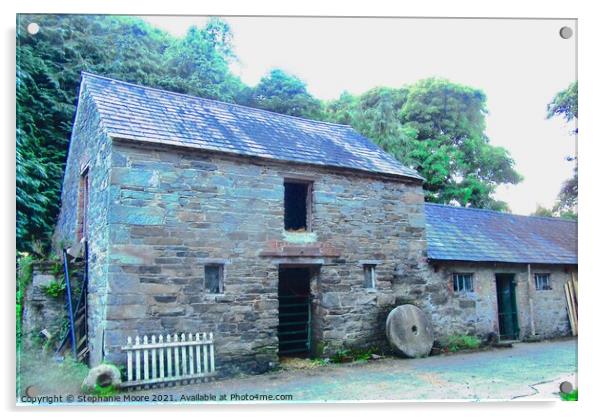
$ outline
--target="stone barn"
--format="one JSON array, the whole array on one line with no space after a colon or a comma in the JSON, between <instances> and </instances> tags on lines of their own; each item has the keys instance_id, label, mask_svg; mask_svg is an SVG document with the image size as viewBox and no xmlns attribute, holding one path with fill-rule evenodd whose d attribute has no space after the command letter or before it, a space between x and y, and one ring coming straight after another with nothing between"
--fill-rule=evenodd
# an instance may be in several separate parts
<instances>
[{"instance_id":1,"label":"stone barn","mask_svg":"<svg viewBox=\"0 0 602 420\"><path fill-rule=\"evenodd\" d=\"M388 312L400 303L415 303L431 318L437 338L454 332L482 334L497 332L512 339L531 334L567 334L567 318L561 285L576 265L576 224L549 219L527 218L482 211L427 205L425 210L421 178L415 170L407 168L348 126L321 122L159 90L83 73L63 186L62 205L55 238L57 248L88 242L88 342L91 366L106 360L121 363L126 336L183 332L214 332L217 370L226 375L241 371L262 372L276 365L280 355L323 356L344 348L364 348L386 345L384 323ZM498 325L496 288L505 297L504 286L513 291L517 326ZM564 228L565 240L547 240L556 226ZM491 223L500 228L494 232L480 232Z\"/></svg>"}]
</instances>

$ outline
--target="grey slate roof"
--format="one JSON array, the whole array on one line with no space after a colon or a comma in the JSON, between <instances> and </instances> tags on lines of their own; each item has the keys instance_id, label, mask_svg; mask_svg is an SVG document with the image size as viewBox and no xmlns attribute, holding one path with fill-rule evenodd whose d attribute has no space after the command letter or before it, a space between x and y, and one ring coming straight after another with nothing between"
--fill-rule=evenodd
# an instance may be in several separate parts
<instances>
[{"instance_id":1,"label":"grey slate roof","mask_svg":"<svg viewBox=\"0 0 602 420\"><path fill-rule=\"evenodd\" d=\"M523 216L485 210L456 207L425 203L428 258L435 260L446 260L525 263L577 264L577 222L556 218Z\"/></svg>"},{"instance_id":2,"label":"grey slate roof","mask_svg":"<svg viewBox=\"0 0 602 420\"><path fill-rule=\"evenodd\" d=\"M322 122L293 117L248 107L220 102L136 85L87 73L82 73L82 86L92 96L104 125L110 137L198 148L206 150L308 164L339 167L418 179L422 179L415 170L405 167L369 140L349 126Z\"/></svg>"}]
</instances>

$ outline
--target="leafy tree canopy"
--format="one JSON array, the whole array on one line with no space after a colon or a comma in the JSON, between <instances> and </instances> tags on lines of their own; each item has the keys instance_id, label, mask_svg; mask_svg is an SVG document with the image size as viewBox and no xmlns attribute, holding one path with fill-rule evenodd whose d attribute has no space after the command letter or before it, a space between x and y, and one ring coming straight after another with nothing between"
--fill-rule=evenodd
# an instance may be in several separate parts
<instances>
[{"instance_id":1,"label":"leafy tree canopy","mask_svg":"<svg viewBox=\"0 0 602 420\"><path fill-rule=\"evenodd\" d=\"M552 101L547 106L548 118L555 116L561 116L568 122L578 118L578 83L576 80L566 89L556 94Z\"/></svg>"},{"instance_id":2,"label":"leafy tree canopy","mask_svg":"<svg viewBox=\"0 0 602 420\"><path fill-rule=\"evenodd\" d=\"M297 77L289 74L280 69L274 69L267 75L263 77L255 88L250 90L250 97L246 98L247 105L279 113L308 118L319 119L322 117L322 105L320 101L312 96L307 90L306 83L301 80Z\"/></svg>"},{"instance_id":3,"label":"leafy tree canopy","mask_svg":"<svg viewBox=\"0 0 602 420\"><path fill-rule=\"evenodd\" d=\"M566 89L556 94L552 101L547 105L548 117L560 116L567 122L578 119L578 83L576 80ZM576 164L572 177L564 182L557 197L556 203L553 208L554 215L573 219L577 219L578 193L578 169ZM577 157L570 157L566 159L572 161L576 161ZM578 130L574 129L574 134L577 134Z\"/></svg>"},{"instance_id":4,"label":"leafy tree canopy","mask_svg":"<svg viewBox=\"0 0 602 420\"><path fill-rule=\"evenodd\" d=\"M575 168L573 177L564 182L558 195L556 204L555 204L553 209L557 214L562 215L563 213L576 215L573 217L576 218L578 201L578 177L577 168Z\"/></svg>"},{"instance_id":5,"label":"leafy tree canopy","mask_svg":"<svg viewBox=\"0 0 602 420\"><path fill-rule=\"evenodd\" d=\"M496 186L503 183L518 183L522 177L514 170L514 162L506 149L491 145L485 133L486 97L480 90L457 84L442 79L430 78L399 89L387 88L375 88L355 98L348 94L342 95L340 99L328 104L327 114L331 121L350 124L360 132L373 140L403 163L418 170L426 180L424 187L427 201L501 210L507 210L507 205L493 198Z\"/></svg>"},{"instance_id":6,"label":"leafy tree canopy","mask_svg":"<svg viewBox=\"0 0 602 420\"><path fill-rule=\"evenodd\" d=\"M554 217L554 213L552 210L542 206L539 204L537 204L535 212L534 212L530 215L534 216L547 217Z\"/></svg>"},{"instance_id":7,"label":"leafy tree canopy","mask_svg":"<svg viewBox=\"0 0 602 420\"><path fill-rule=\"evenodd\" d=\"M17 40L17 169L16 173L17 219L17 249L30 251L38 241L47 246L60 205L60 192L81 72L87 71L135 83L229 101L233 101L243 84L228 71L228 61L232 58L230 33L227 24L213 19L204 29L192 28L184 39L174 38L137 18L118 16L68 15L24 15L18 23ZM37 22L41 29L35 36L29 35L25 29L30 22Z\"/></svg>"},{"instance_id":8,"label":"leafy tree canopy","mask_svg":"<svg viewBox=\"0 0 602 420\"><path fill-rule=\"evenodd\" d=\"M159 82L160 86L165 89L207 98L231 102L235 102L244 86L242 82L230 72L229 65L235 58L232 45L232 37L229 25L219 19L211 19L203 30L192 26L184 38L173 40L165 52L164 58L168 71Z\"/></svg>"}]
</instances>

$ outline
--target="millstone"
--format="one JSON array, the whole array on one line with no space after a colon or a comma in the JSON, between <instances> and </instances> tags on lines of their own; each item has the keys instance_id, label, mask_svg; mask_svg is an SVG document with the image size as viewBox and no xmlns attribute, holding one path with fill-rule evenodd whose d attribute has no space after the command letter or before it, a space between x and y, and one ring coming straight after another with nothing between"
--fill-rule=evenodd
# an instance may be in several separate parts
<instances>
[{"instance_id":1,"label":"millstone","mask_svg":"<svg viewBox=\"0 0 602 420\"><path fill-rule=\"evenodd\" d=\"M102 387L106 387L110 385L117 387L121 386L121 374L119 370L116 366L107 364L101 364L90 370L87 376L82 383L82 390L85 392L90 392L94 390L96 385Z\"/></svg>"},{"instance_id":2,"label":"millstone","mask_svg":"<svg viewBox=\"0 0 602 420\"><path fill-rule=\"evenodd\" d=\"M431 324L422 310L413 305L406 304L397 307L390 312L386 321L386 335L390 344L395 350L408 357L414 358L427 356L430 352L434 342Z\"/></svg>"}]
</instances>

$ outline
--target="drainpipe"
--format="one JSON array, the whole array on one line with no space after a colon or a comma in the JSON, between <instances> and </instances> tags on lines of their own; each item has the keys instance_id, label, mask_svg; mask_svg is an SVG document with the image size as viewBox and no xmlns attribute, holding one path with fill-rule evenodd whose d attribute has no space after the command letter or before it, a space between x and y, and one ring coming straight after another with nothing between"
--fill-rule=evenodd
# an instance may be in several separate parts
<instances>
[{"instance_id":1,"label":"drainpipe","mask_svg":"<svg viewBox=\"0 0 602 420\"><path fill-rule=\"evenodd\" d=\"M530 318L530 328L531 336L535 336L535 324L534 319L533 294L533 287L531 279L531 265L527 263L527 287L529 304Z\"/></svg>"}]
</instances>

